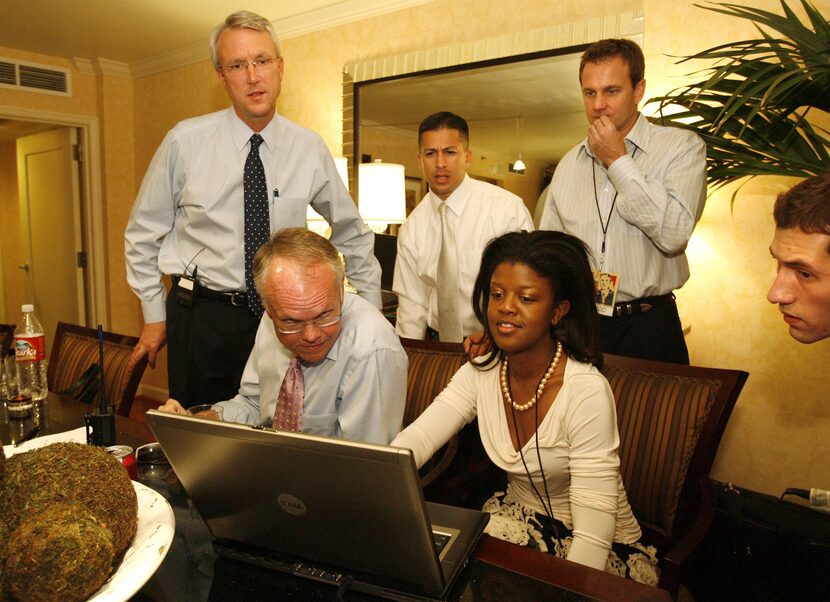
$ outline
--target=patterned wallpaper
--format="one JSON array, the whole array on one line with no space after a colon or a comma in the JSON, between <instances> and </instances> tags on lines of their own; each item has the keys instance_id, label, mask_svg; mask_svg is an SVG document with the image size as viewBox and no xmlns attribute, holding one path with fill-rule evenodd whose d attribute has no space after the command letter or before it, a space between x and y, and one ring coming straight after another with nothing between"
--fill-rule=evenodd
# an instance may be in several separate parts
<instances>
[{"instance_id":1,"label":"patterned wallpaper","mask_svg":"<svg viewBox=\"0 0 830 602\"><path fill-rule=\"evenodd\" d=\"M827 368L830 363L830 340L806 346L791 340L776 308L764 299L775 269L767 249L773 232L770 210L775 195L792 183L783 178L753 180L740 191L734 206L730 208L731 187L712 195L688 249L692 278L678 294L682 320L691 329L688 338L692 360L695 364L747 370L751 375L730 421L714 469L713 477L777 496L786 486L830 488L830 454L825 453L830 420ZM320 133L334 154L341 154L342 66L374 57L451 44L637 10L644 11L647 98L677 86L694 65L676 66L670 55L684 55L716 44L757 35L750 25L694 7L692 0L565 0L554 4L541 0L518 0L509 4L495 0L457 0L451 3L435 2L283 41L286 66L280 113ZM73 73L76 97L66 99L0 90L0 104L95 115L105 121L103 158L106 184L108 257L111 312L120 331L139 332L140 306L129 291L120 262L120 241L132 200L149 161L166 131L178 120L225 107L227 100L207 61L132 80L101 82L98 78ZM147 373L145 381L164 387L164 364ZM780 11L778 0L758 0L746 4ZM66 65L62 60L18 53L22 59ZM118 141L117 134L124 129L133 138L134 146ZM814 5L830 16L830 0L815 0ZM694 36L685 35L691 22L696 24ZM13 50L0 48L0 55L16 56Z\"/></svg>"}]
</instances>

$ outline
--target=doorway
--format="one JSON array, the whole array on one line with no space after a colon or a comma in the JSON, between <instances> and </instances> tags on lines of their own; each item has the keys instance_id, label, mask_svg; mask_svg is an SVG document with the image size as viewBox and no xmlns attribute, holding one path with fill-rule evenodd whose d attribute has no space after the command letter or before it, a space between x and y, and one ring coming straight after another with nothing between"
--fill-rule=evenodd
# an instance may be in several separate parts
<instances>
[{"instance_id":1,"label":"doorway","mask_svg":"<svg viewBox=\"0 0 830 602\"><path fill-rule=\"evenodd\" d=\"M101 324L108 329L108 310L105 271L106 264L101 186L100 141L98 118L40 111L0 105L0 126L14 121L23 131L11 136L0 136L0 207L0 322L13 323L19 321L20 305L33 301L50 340L57 320L87 325ZM44 132L51 136L59 136L60 141L39 141L43 146L38 150L22 151L23 168L18 169L16 141L34 132ZM29 168L42 171L43 177L25 175ZM70 194L58 202L58 188Z\"/></svg>"},{"instance_id":2,"label":"doorway","mask_svg":"<svg viewBox=\"0 0 830 602\"><path fill-rule=\"evenodd\" d=\"M86 255L82 232L83 219L81 214L79 165L76 156L78 145L78 132L76 128L62 127L51 130L16 138L20 239L16 256L10 259L23 274L25 286L13 296L24 295L22 302L34 304L36 313L50 337L59 321L87 325L86 302Z\"/></svg>"}]
</instances>

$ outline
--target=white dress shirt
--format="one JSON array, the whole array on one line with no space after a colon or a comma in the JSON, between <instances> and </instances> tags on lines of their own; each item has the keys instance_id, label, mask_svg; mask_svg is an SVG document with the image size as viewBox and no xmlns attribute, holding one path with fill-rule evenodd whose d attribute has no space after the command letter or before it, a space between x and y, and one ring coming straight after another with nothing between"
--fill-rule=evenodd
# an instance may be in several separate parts
<instances>
[{"instance_id":1,"label":"white dress shirt","mask_svg":"<svg viewBox=\"0 0 830 602\"><path fill-rule=\"evenodd\" d=\"M125 248L128 283L141 300L145 323L164 321L166 317L162 274L190 274L198 266L198 279L205 287L220 291L241 291L246 289L244 277L244 198L242 177L253 131L237 117L232 108L180 122L167 134L150 164L133 208L125 234ZM267 181L271 232L287 227L306 226L306 208L310 203L332 226L331 241L345 257L348 277L359 293L380 308L380 267L374 256L374 236L363 222L339 175L329 152L318 135L276 114L260 133L264 140L259 149Z\"/></svg>"},{"instance_id":2,"label":"white dress shirt","mask_svg":"<svg viewBox=\"0 0 830 602\"><path fill-rule=\"evenodd\" d=\"M608 221L603 271L620 274L617 301L626 301L642 297L666 294L681 287L690 276L685 248L702 213L706 195L706 147L701 138L688 130L653 125L641 114L626 138L627 154L613 162L607 170L594 157L586 139L569 151L556 168L539 229L563 231L581 238L592 250L595 267L599 267L603 237L602 224ZM616 202L609 218L616 193Z\"/></svg>"},{"instance_id":3,"label":"white dress shirt","mask_svg":"<svg viewBox=\"0 0 830 602\"><path fill-rule=\"evenodd\" d=\"M606 379L595 367L569 358L566 363L563 384L547 413L542 417L535 435L529 438L521 452L514 449L500 388L499 363L487 370L480 370L467 363L458 370L447 387L418 418L393 440L392 445L412 449L419 467L465 425L477 417L482 445L492 462L507 473L511 492L519 504L543 515L547 513L535 491L547 492L554 517L573 530L574 537L567 559L604 570L612 541L633 544L642 534L628 503L619 470L619 438L613 394Z\"/></svg>"},{"instance_id":4,"label":"white dress shirt","mask_svg":"<svg viewBox=\"0 0 830 602\"><path fill-rule=\"evenodd\" d=\"M301 363L305 388L302 421L302 432L374 443L387 444L400 430L406 401L408 358L391 325L375 307L356 295L345 293L342 307L341 328L338 338L325 358L314 364ZM255 425L271 425L280 388L292 354L277 338L273 323L266 313L262 317L254 345L243 374L238 395L220 404L224 407L223 420Z\"/></svg>"},{"instance_id":5,"label":"white dress shirt","mask_svg":"<svg viewBox=\"0 0 830 602\"><path fill-rule=\"evenodd\" d=\"M438 330L437 307L437 267L442 238L441 220L438 208L442 202L447 204L447 219L454 232L457 251L459 280L458 301L464 336L483 330L473 313L471 299L474 282L478 274L483 250L490 240L507 232L534 229L530 215L521 198L499 187L466 176L462 182L444 202L430 191L408 217L398 236L398 249L392 290L398 295L396 329L400 336L417 339L424 339L427 326Z\"/></svg>"}]
</instances>

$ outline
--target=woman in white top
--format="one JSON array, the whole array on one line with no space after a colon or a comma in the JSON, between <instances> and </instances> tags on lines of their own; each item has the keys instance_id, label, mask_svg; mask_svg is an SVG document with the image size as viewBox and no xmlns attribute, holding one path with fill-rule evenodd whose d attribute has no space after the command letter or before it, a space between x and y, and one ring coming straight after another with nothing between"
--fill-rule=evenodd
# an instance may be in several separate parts
<instances>
[{"instance_id":1,"label":"woman in white top","mask_svg":"<svg viewBox=\"0 0 830 602\"><path fill-rule=\"evenodd\" d=\"M492 240L486 247L473 293L474 312L494 345L488 354L462 366L442 393L418 419L393 440L392 445L413 449L419 467L476 415L483 445L491 460L508 474L508 490L495 494L483 507L492 514L487 534L552 553L569 560L656 585L657 572L654 548L639 544L641 532L629 506L619 472L619 438L613 394L599 369L602 359L597 343L597 318L594 283L586 247L579 239L559 231L511 232Z\"/></svg>"}]
</instances>

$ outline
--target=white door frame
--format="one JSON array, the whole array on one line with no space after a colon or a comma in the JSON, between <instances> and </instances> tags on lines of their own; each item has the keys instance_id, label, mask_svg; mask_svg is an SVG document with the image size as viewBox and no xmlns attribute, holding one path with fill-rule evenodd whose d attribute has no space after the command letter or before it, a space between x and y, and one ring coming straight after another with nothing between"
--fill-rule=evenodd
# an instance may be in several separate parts
<instances>
[{"instance_id":1,"label":"white door frame","mask_svg":"<svg viewBox=\"0 0 830 602\"><path fill-rule=\"evenodd\" d=\"M99 118L91 116L34 110L4 105L0 105L0 118L5 118L47 123L78 128L82 131L81 144L81 201L84 211L86 228L84 241L88 259L87 270L90 294L87 300L88 314L94 324L102 324L106 330L109 326L109 309L105 277L107 264L105 251L106 247L104 240L100 137Z\"/></svg>"}]
</instances>

